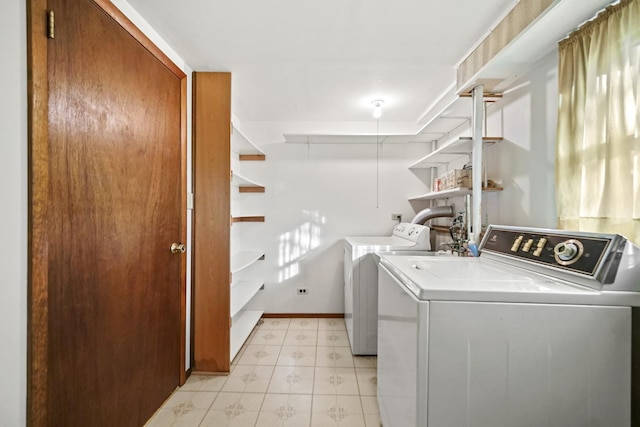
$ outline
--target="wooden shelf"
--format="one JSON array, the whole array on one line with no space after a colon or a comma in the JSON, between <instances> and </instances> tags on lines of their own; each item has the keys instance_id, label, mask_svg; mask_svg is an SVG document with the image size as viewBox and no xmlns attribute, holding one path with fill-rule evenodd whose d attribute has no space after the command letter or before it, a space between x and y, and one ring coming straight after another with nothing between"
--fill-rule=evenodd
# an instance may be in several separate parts
<instances>
[{"instance_id":1,"label":"wooden shelf","mask_svg":"<svg viewBox=\"0 0 640 427\"><path fill-rule=\"evenodd\" d=\"M265 191L265 187L239 174L232 171L232 177L231 184L239 189L239 192L243 193L247 192L248 193L257 192L262 193Z\"/></svg>"},{"instance_id":2,"label":"wooden shelf","mask_svg":"<svg viewBox=\"0 0 640 427\"><path fill-rule=\"evenodd\" d=\"M410 169L429 168L443 166L459 159L467 157L471 155L473 148L473 141L471 137L461 137L446 144L409 166ZM483 137L483 142L487 145L502 141L503 137Z\"/></svg>"},{"instance_id":3,"label":"wooden shelf","mask_svg":"<svg viewBox=\"0 0 640 427\"><path fill-rule=\"evenodd\" d=\"M231 255L230 267L231 265L231 273L235 273L242 270L247 267L264 257L264 252L254 252L245 251L239 252Z\"/></svg>"},{"instance_id":4,"label":"wooden shelf","mask_svg":"<svg viewBox=\"0 0 640 427\"><path fill-rule=\"evenodd\" d=\"M247 222L265 222L265 217L263 216L235 216L233 217L232 218L232 223Z\"/></svg>"},{"instance_id":5,"label":"wooden shelf","mask_svg":"<svg viewBox=\"0 0 640 427\"><path fill-rule=\"evenodd\" d=\"M242 310L233 318L232 323L230 341L230 359L233 360L253 329L260 319L262 317L263 311L246 310Z\"/></svg>"},{"instance_id":6,"label":"wooden shelf","mask_svg":"<svg viewBox=\"0 0 640 427\"><path fill-rule=\"evenodd\" d=\"M239 156L240 160L265 160L266 157L263 151L258 148L236 125L232 124L231 147L232 152L237 153Z\"/></svg>"},{"instance_id":7,"label":"wooden shelf","mask_svg":"<svg viewBox=\"0 0 640 427\"><path fill-rule=\"evenodd\" d=\"M409 198L409 201L424 200L428 200L441 199L453 197L462 196L473 193L471 188L455 188L436 192L432 192L421 195L415 197ZM503 191L503 187L493 187L489 188L483 188L482 192L494 192Z\"/></svg>"},{"instance_id":8,"label":"wooden shelf","mask_svg":"<svg viewBox=\"0 0 640 427\"><path fill-rule=\"evenodd\" d=\"M264 286L264 282L240 282L231 286L231 307L230 314L233 319L244 307L258 292Z\"/></svg>"},{"instance_id":9,"label":"wooden shelf","mask_svg":"<svg viewBox=\"0 0 640 427\"><path fill-rule=\"evenodd\" d=\"M265 191L265 187L259 186L239 186L239 192L242 193L264 193Z\"/></svg>"},{"instance_id":10,"label":"wooden shelf","mask_svg":"<svg viewBox=\"0 0 640 427\"><path fill-rule=\"evenodd\" d=\"M262 161L266 160L266 156L263 154L239 154L239 160L242 161Z\"/></svg>"}]
</instances>

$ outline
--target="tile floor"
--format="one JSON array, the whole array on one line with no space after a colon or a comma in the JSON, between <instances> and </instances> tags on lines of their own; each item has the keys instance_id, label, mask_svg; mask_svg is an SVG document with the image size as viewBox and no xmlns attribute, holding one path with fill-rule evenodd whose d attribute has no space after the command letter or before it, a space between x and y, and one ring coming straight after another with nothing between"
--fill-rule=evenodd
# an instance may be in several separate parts
<instances>
[{"instance_id":1,"label":"tile floor","mask_svg":"<svg viewBox=\"0 0 640 427\"><path fill-rule=\"evenodd\" d=\"M192 375L183 386L174 393L147 424L148 427L182 426L193 427L266 427L277 426L334 427L380 427L376 394L377 388L376 357L352 356L343 319L269 318L256 327L233 362L229 376L204 376Z\"/></svg>"}]
</instances>

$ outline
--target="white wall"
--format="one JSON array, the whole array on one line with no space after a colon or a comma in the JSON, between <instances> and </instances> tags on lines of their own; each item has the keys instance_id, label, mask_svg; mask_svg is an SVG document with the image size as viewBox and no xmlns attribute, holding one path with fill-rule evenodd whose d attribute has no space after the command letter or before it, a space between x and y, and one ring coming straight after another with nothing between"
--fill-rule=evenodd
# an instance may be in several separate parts
<instances>
[{"instance_id":1,"label":"white wall","mask_svg":"<svg viewBox=\"0 0 640 427\"><path fill-rule=\"evenodd\" d=\"M537 63L528 75L522 77L504 94L503 99L490 108L488 129L502 128L503 141L492 151L495 155L489 155L487 163L492 176L501 180L505 191L492 197L493 201L488 207L490 220L498 224L552 228L557 227L555 200L555 150L558 96L557 91L557 50Z\"/></svg>"},{"instance_id":2,"label":"white wall","mask_svg":"<svg viewBox=\"0 0 640 427\"><path fill-rule=\"evenodd\" d=\"M232 251L257 249L265 251L265 260L233 276L235 280L265 280L265 289L250 303L249 307L261 308L270 313L343 313L343 237L348 236L388 236L397 222L391 220L391 213L402 213L404 221L410 221L416 213L407 198L426 192L426 182L407 167L428 152L427 144L386 144L381 146L379 161L376 160L376 144L294 144L261 142L258 136L254 141L266 153L266 161L234 163L233 167L245 176L261 183L267 188L264 194L244 194L232 197L233 214L266 215L265 223L235 223L232 228ZM297 295L296 288L308 288L308 295ZM379 190L377 176L379 164Z\"/></svg>"},{"instance_id":3,"label":"white wall","mask_svg":"<svg viewBox=\"0 0 640 427\"><path fill-rule=\"evenodd\" d=\"M13 1L4 3L0 21L0 51L3 57L3 65L0 69L0 84L2 96L0 107L0 221L0 235L2 242L0 246L0 344L0 414L0 426L26 426L26 363L27 275L27 96L26 49L26 1Z\"/></svg>"}]
</instances>

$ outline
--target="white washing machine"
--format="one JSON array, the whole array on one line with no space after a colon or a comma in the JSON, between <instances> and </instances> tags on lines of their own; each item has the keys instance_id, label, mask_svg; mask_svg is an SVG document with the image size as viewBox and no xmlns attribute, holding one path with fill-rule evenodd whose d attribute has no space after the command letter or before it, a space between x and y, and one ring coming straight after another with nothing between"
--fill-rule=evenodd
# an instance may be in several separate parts
<instances>
[{"instance_id":1,"label":"white washing machine","mask_svg":"<svg viewBox=\"0 0 640 427\"><path fill-rule=\"evenodd\" d=\"M345 321L352 352L356 355L377 355L377 321L378 299L378 274L377 261L374 256L374 252L403 251L426 251L430 250L429 228L422 225L406 223L399 223L394 229L391 236L375 237L345 237L344 265Z\"/></svg>"},{"instance_id":2,"label":"white washing machine","mask_svg":"<svg viewBox=\"0 0 640 427\"><path fill-rule=\"evenodd\" d=\"M578 427L591 426L631 426L631 307L640 305L640 248L618 235L575 233L553 230L491 226L484 237L479 258L382 255L379 267L378 400L383 427L522 426Z\"/></svg>"}]
</instances>

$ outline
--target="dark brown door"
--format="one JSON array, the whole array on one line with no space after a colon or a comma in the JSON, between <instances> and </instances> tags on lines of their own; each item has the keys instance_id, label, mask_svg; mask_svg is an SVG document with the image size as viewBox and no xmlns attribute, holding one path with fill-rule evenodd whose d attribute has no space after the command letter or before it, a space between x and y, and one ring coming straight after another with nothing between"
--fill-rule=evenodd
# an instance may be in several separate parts
<instances>
[{"instance_id":1,"label":"dark brown door","mask_svg":"<svg viewBox=\"0 0 640 427\"><path fill-rule=\"evenodd\" d=\"M143 424L178 385L180 373L180 352L181 256L170 253L170 244L181 239L181 80L91 0L50 0L47 6L55 12L55 38L48 41L49 207L47 216L48 268L48 323L47 424L53 426L138 426Z\"/></svg>"}]
</instances>

